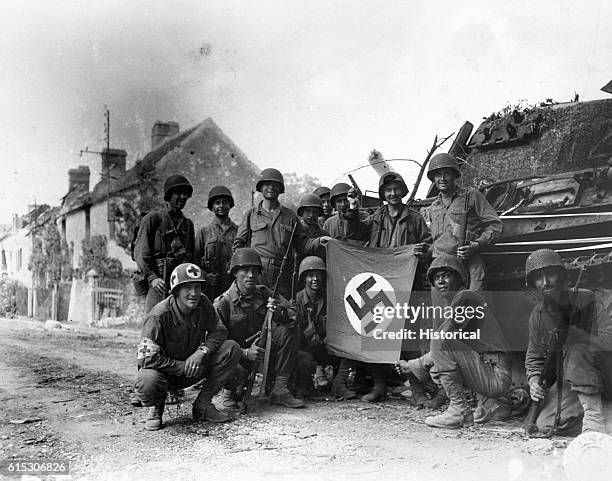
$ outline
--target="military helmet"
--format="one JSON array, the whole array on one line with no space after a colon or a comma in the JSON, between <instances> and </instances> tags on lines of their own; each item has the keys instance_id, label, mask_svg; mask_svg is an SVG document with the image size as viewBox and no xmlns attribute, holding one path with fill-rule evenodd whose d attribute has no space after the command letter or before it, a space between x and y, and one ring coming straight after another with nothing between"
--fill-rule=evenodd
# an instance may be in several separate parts
<instances>
[{"instance_id":1,"label":"military helmet","mask_svg":"<svg viewBox=\"0 0 612 481\"><path fill-rule=\"evenodd\" d=\"M436 271L447 269L455 271L460 277L464 285L467 285L468 281L467 273L461 260L459 260L456 256L447 254L441 254L433 260L427 272L427 277L432 285L433 283L433 276Z\"/></svg>"},{"instance_id":2,"label":"military helmet","mask_svg":"<svg viewBox=\"0 0 612 481\"><path fill-rule=\"evenodd\" d=\"M241 267L251 266L258 267L261 271L262 267L261 259L259 255L255 249L246 247L237 249L233 255L230 261L230 273L234 274L237 269Z\"/></svg>"},{"instance_id":3,"label":"military helmet","mask_svg":"<svg viewBox=\"0 0 612 481\"><path fill-rule=\"evenodd\" d=\"M384 201L384 186L392 182L399 182L402 187L402 193L401 195L403 199L408 193L408 188L402 176L399 174L391 172L380 177L379 182L379 198Z\"/></svg>"},{"instance_id":4,"label":"military helmet","mask_svg":"<svg viewBox=\"0 0 612 481\"><path fill-rule=\"evenodd\" d=\"M439 153L434 156L431 160L428 167L427 176L433 183L434 179L434 171L445 168L451 168L457 173L457 177L460 177L461 175L457 159L453 156L447 153Z\"/></svg>"},{"instance_id":5,"label":"military helmet","mask_svg":"<svg viewBox=\"0 0 612 481\"><path fill-rule=\"evenodd\" d=\"M533 286L533 276L536 271L548 267L556 267L565 269L565 266L560 255L552 249L539 249L530 254L526 261L525 268L526 284L529 286Z\"/></svg>"},{"instance_id":6,"label":"military helmet","mask_svg":"<svg viewBox=\"0 0 612 481\"><path fill-rule=\"evenodd\" d=\"M325 263L321 257L315 256L309 256L304 258L301 263L299 269L298 277L301 281L304 273L311 270L316 270L326 272L326 268Z\"/></svg>"},{"instance_id":7,"label":"military helmet","mask_svg":"<svg viewBox=\"0 0 612 481\"><path fill-rule=\"evenodd\" d=\"M319 215L322 215L323 210L322 209L322 201L318 195L312 194L306 194L300 198L298 206L297 213L300 217L302 215L303 209L308 207L312 208L316 208L320 211Z\"/></svg>"},{"instance_id":8,"label":"military helmet","mask_svg":"<svg viewBox=\"0 0 612 481\"><path fill-rule=\"evenodd\" d=\"M330 195L331 190L329 187L323 186L319 186L321 187L317 187L313 192L313 194L314 194L321 198L326 195Z\"/></svg>"},{"instance_id":9,"label":"military helmet","mask_svg":"<svg viewBox=\"0 0 612 481\"><path fill-rule=\"evenodd\" d=\"M352 189L352 186L346 183L336 183L332 188L330 192L330 202L334 207L335 201L338 196L345 195Z\"/></svg>"},{"instance_id":10,"label":"military helmet","mask_svg":"<svg viewBox=\"0 0 612 481\"><path fill-rule=\"evenodd\" d=\"M204 276L204 271L196 265L192 263L183 263L176 267L173 271L170 278L170 289L171 293L174 293L176 287L182 284L193 282L199 282L203 283L207 281Z\"/></svg>"},{"instance_id":11,"label":"military helmet","mask_svg":"<svg viewBox=\"0 0 612 481\"><path fill-rule=\"evenodd\" d=\"M275 182L281 185L280 194L285 192L284 180L283 176L280 171L274 168L267 168L261 171L259 179L256 185L256 190L261 193L261 187L264 182Z\"/></svg>"},{"instance_id":12,"label":"military helmet","mask_svg":"<svg viewBox=\"0 0 612 481\"><path fill-rule=\"evenodd\" d=\"M186 191L188 196L191 197L193 192L193 188L187 178L181 175L172 175L165 181L164 186L164 200L167 201L170 199L172 191L181 189Z\"/></svg>"},{"instance_id":13,"label":"military helmet","mask_svg":"<svg viewBox=\"0 0 612 481\"><path fill-rule=\"evenodd\" d=\"M229 200L230 208L234 208L234 200L230 190L224 186L215 186L209 191L208 202L208 209L212 211L212 205L215 199L219 197L227 197Z\"/></svg>"}]
</instances>

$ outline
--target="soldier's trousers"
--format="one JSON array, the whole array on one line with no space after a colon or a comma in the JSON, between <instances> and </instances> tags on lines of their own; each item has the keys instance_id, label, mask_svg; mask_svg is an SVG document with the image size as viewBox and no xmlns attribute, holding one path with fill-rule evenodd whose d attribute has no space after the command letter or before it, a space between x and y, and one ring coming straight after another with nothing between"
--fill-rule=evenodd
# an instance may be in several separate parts
<instances>
[{"instance_id":1,"label":"soldier's trousers","mask_svg":"<svg viewBox=\"0 0 612 481\"><path fill-rule=\"evenodd\" d=\"M166 296L160 295L155 289L149 288L149 289L145 298L144 309L145 315L149 313L154 306L166 298Z\"/></svg>"},{"instance_id":2,"label":"soldier's trousers","mask_svg":"<svg viewBox=\"0 0 612 481\"><path fill-rule=\"evenodd\" d=\"M499 397L508 393L511 383L511 360L509 356L503 353L480 353L470 348L466 341L456 340L432 340L431 357L434 363L430 370L430 375L438 385L441 377L447 374L460 374L462 378L464 387L488 397Z\"/></svg>"},{"instance_id":3,"label":"soldier's trousers","mask_svg":"<svg viewBox=\"0 0 612 481\"><path fill-rule=\"evenodd\" d=\"M566 353L564 364L564 379L561 406L561 416L557 432L568 436L580 434L582 426L583 409L579 399L577 393L594 394L601 393L603 389L602 374L599 368L605 366L600 357L605 354L584 350L577 350L569 349ZM540 432L547 432L553 425L557 409L557 382L548 391L545 397L543 407L537 419L536 424Z\"/></svg>"},{"instance_id":4,"label":"soldier's trousers","mask_svg":"<svg viewBox=\"0 0 612 481\"><path fill-rule=\"evenodd\" d=\"M240 360L241 352L239 345L234 341L226 340L216 352L206 358L203 373L198 377L191 377L167 375L155 369L139 369L135 385L136 396L143 406L153 406L157 403L165 400L168 390L173 389L181 389L191 386L206 377L206 386L216 386L217 391L233 372Z\"/></svg>"},{"instance_id":5,"label":"soldier's trousers","mask_svg":"<svg viewBox=\"0 0 612 481\"><path fill-rule=\"evenodd\" d=\"M273 323L269 373L270 377L274 376L283 376L290 377L294 370L295 370L300 339L298 328L291 323L286 325ZM239 376L235 372L230 377L226 378L223 388L232 390L236 388L236 380Z\"/></svg>"},{"instance_id":6,"label":"soldier's trousers","mask_svg":"<svg viewBox=\"0 0 612 481\"><path fill-rule=\"evenodd\" d=\"M261 282L271 290L273 290L278 277L278 292L287 300L291 299L292 295L291 289L292 287L293 263L288 259L283 269L283 274L279 277L281 262L276 259L271 258L261 257L262 267L263 267L262 271Z\"/></svg>"}]
</instances>

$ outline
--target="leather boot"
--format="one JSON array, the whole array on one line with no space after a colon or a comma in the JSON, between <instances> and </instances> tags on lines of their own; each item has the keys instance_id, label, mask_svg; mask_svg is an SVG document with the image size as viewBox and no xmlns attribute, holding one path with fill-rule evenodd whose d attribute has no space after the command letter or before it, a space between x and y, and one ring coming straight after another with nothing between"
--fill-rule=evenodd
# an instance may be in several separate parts
<instances>
[{"instance_id":1,"label":"leather boot","mask_svg":"<svg viewBox=\"0 0 612 481\"><path fill-rule=\"evenodd\" d=\"M316 365L316 371L314 377L314 383L315 389L326 389L329 385L329 381L326 376L324 371L324 367L320 365Z\"/></svg>"},{"instance_id":2,"label":"leather boot","mask_svg":"<svg viewBox=\"0 0 612 481\"><path fill-rule=\"evenodd\" d=\"M422 406L433 409L437 409L447 402L448 398L443 388L439 387L435 395L431 399L424 402Z\"/></svg>"},{"instance_id":3,"label":"leather boot","mask_svg":"<svg viewBox=\"0 0 612 481\"><path fill-rule=\"evenodd\" d=\"M374 379L374 384L370 392L361 397L361 401L371 403L382 401L386 398L386 382L383 376L375 376Z\"/></svg>"},{"instance_id":4,"label":"leather boot","mask_svg":"<svg viewBox=\"0 0 612 481\"><path fill-rule=\"evenodd\" d=\"M220 391L218 404L220 405L222 409L234 409L238 407L235 397L234 391L225 388Z\"/></svg>"},{"instance_id":5,"label":"leather boot","mask_svg":"<svg viewBox=\"0 0 612 481\"><path fill-rule=\"evenodd\" d=\"M289 377L287 376L278 375L270 396L270 403L284 406L290 408L301 408L305 407L304 401L297 399L292 395L287 386L288 386Z\"/></svg>"},{"instance_id":6,"label":"leather boot","mask_svg":"<svg viewBox=\"0 0 612 481\"><path fill-rule=\"evenodd\" d=\"M582 433L590 431L598 432L606 434L606 431L603 415L603 409L601 393L593 394L588 394L580 392L577 392L579 399L584 411L584 415L582 425Z\"/></svg>"},{"instance_id":7,"label":"leather boot","mask_svg":"<svg viewBox=\"0 0 612 481\"><path fill-rule=\"evenodd\" d=\"M162 429L163 425L162 420L165 404L163 401L150 408L149 416L145 422L145 429L149 431L154 431Z\"/></svg>"},{"instance_id":8,"label":"leather boot","mask_svg":"<svg viewBox=\"0 0 612 481\"><path fill-rule=\"evenodd\" d=\"M232 420L231 416L216 409L212 402L213 397L219 389L219 384L212 381L208 380L204 386L200 391L194 402L192 410L192 416L194 421L208 421L214 423L220 423Z\"/></svg>"},{"instance_id":9,"label":"leather boot","mask_svg":"<svg viewBox=\"0 0 612 481\"><path fill-rule=\"evenodd\" d=\"M350 390L346 387L346 382L351 368L353 363L347 359L342 359L337 373L332 383L331 394L337 398L346 400L353 399L357 397L357 395L354 391Z\"/></svg>"},{"instance_id":10,"label":"leather boot","mask_svg":"<svg viewBox=\"0 0 612 481\"><path fill-rule=\"evenodd\" d=\"M423 383L411 372L408 372L407 375L408 381L410 382L410 386L412 395L412 402L417 406L422 406L429 400L425 394L424 387Z\"/></svg>"},{"instance_id":11,"label":"leather boot","mask_svg":"<svg viewBox=\"0 0 612 481\"><path fill-rule=\"evenodd\" d=\"M434 427L450 429L456 429L462 427L468 427L473 425L473 414L468 402L467 396L464 389L461 375L457 372L440 375L442 385L450 400L450 404L447 410L443 413L438 415L425 418L425 423L430 426Z\"/></svg>"},{"instance_id":12,"label":"leather boot","mask_svg":"<svg viewBox=\"0 0 612 481\"><path fill-rule=\"evenodd\" d=\"M511 417L512 407L512 401L509 397L501 397L496 399L490 398L480 395L478 395L478 404L474 413L474 422L479 424L488 422L489 421L503 421L508 419Z\"/></svg>"}]
</instances>

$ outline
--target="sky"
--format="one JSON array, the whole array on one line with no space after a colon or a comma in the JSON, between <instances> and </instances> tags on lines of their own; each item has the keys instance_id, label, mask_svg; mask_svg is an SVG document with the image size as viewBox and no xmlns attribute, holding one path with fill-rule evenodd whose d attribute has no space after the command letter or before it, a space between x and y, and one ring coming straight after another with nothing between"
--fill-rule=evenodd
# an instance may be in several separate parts
<instances>
[{"instance_id":1,"label":"sky","mask_svg":"<svg viewBox=\"0 0 612 481\"><path fill-rule=\"evenodd\" d=\"M545 100L568 101L578 92L581 101L610 97L599 89L612 79L612 2L601 0L512 1L398 1L178 0L26 1L1 3L0 13L0 223L9 223L13 213L24 214L31 203L58 205L68 186L67 170L85 164L92 170L91 186L100 179L100 155L78 154L85 149L99 151L105 146L104 111L110 109L112 147L128 151L128 167L150 150L150 129L156 120L177 121L182 129L191 127L210 117L259 168L275 167L284 172L314 175L327 185L346 180L345 173L366 164L371 149L378 149L386 159L413 159L422 163L436 135L442 138L456 132L467 119L477 127L483 116L520 101L532 104ZM371 168L357 170L354 176L362 189L377 190L377 176ZM419 167L411 162L395 161L390 164L412 185Z\"/></svg>"}]
</instances>

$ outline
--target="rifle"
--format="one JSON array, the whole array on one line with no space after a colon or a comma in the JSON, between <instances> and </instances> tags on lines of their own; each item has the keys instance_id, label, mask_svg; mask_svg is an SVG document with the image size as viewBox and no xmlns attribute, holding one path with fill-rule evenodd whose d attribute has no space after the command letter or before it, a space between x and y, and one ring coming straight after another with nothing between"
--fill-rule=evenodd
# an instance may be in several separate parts
<instances>
[{"instance_id":1,"label":"rifle","mask_svg":"<svg viewBox=\"0 0 612 481\"><path fill-rule=\"evenodd\" d=\"M294 254L293 258L294 264L292 278L291 297L290 302L294 303L295 299L296 282L298 265L297 261L298 259L297 252L294 252Z\"/></svg>"},{"instance_id":2,"label":"rifle","mask_svg":"<svg viewBox=\"0 0 612 481\"><path fill-rule=\"evenodd\" d=\"M259 347L265 347L265 351L263 365L263 373L260 391L260 396L265 396L265 392L267 381L267 375L269 367L272 339L272 324L273 311L268 309L262 326L261 335L257 343ZM252 363L247 380L240 406L240 414L246 414L249 401L257 374L257 365ZM293 228L287 249L281 263L280 269L275 282L273 292L271 297L276 298L278 294L279 281L283 273L285 264L292 246L294 236L297 226L297 221Z\"/></svg>"},{"instance_id":3,"label":"rifle","mask_svg":"<svg viewBox=\"0 0 612 481\"><path fill-rule=\"evenodd\" d=\"M524 433L529 437L551 438L560 423L562 398L563 394L563 364L564 360L563 349L568 337L570 323L575 316L576 312L576 302L578 287L585 268L583 267L580 272L572 291L571 308L569 315L563 317L561 321L561 326L557 327L553 332L547 348L547 355L541 370L539 385L547 392L553 384L557 381L557 403L555 416L553 425L549 431L538 435L538 429L536 425L537 419L543 408L545 397L538 401L532 401L529 411L524 423Z\"/></svg>"}]
</instances>

